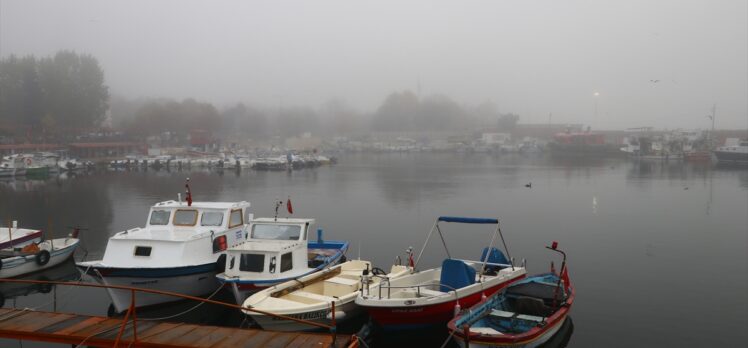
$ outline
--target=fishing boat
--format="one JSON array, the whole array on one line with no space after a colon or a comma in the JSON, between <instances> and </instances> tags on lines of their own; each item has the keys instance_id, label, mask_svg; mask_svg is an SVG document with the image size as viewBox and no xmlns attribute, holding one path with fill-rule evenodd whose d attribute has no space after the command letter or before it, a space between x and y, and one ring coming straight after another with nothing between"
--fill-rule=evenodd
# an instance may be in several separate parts
<instances>
[{"instance_id":1,"label":"fishing boat","mask_svg":"<svg viewBox=\"0 0 748 348\"><path fill-rule=\"evenodd\" d=\"M375 323L386 330L402 330L444 325L462 309L473 305L485 297L489 296L510 284L525 277L526 271L524 266L515 266L511 258L507 258L502 252L493 246L498 234L504 242L498 219L441 216L437 219L427 237L417 259L413 262L411 257L409 262L416 270L421 257L434 231L438 231L441 241L445 241L438 223L485 224L496 225L490 244L484 249L479 261L453 258L444 243L448 258L443 261L441 267L428 269L400 277L380 286L378 293L359 294L355 302L366 310Z\"/></svg>"},{"instance_id":2,"label":"fishing boat","mask_svg":"<svg viewBox=\"0 0 748 348\"><path fill-rule=\"evenodd\" d=\"M9 249L20 248L32 243L37 243L41 241L42 235L42 231L38 230L18 228L18 222L13 220L12 225L5 227L0 227L0 249Z\"/></svg>"},{"instance_id":3,"label":"fishing boat","mask_svg":"<svg viewBox=\"0 0 748 348\"><path fill-rule=\"evenodd\" d=\"M2 157L2 161L0 161L0 177L15 177L22 176L26 175L26 168L25 163L21 157L17 154L13 155Z\"/></svg>"},{"instance_id":4,"label":"fishing boat","mask_svg":"<svg viewBox=\"0 0 748 348\"><path fill-rule=\"evenodd\" d=\"M388 273L379 268L372 268L370 261L356 260L350 260L325 270L279 284L254 294L244 301L243 306L250 308L328 325L332 325L333 315L337 324L344 322L363 313L362 309L355 304L355 298L360 291L372 292L376 290L380 284L399 277L409 273L409 267L402 265L393 265ZM269 316L250 311L243 311L265 330L288 331L300 331L316 329L314 327L293 321Z\"/></svg>"},{"instance_id":5,"label":"fishing boat","mask_svg":"<svg viewBox=\"0 0 748 348\"><path fill-rule=\"evenodd\" d=\"M462 347L537 347L545 343L557 333L566 320L574 300L575 294L574 288L569 280L565 253L557 248L557 243L547 248L563 254L564 259L559 275L552 269L550 273L531 276L510 285L504 290L483 300L450 321L448 327L456 342Z\"/></svg>"},{"instance_id":6,"label":"fishing boat","mask_svg":"<svg viewBox=\"0 0 748 348\"><path fill-rule=\"evenodd\" d=\"M193 202L191 192L187 183L186 201L181 200L160 202L151 207L145 227L125 230L110 237L102 259L77 263L78 267L103 284L135 287L200 296L216 291L220 285L215 278L216 272L223 269L224 251L229 247L246 239L246 220L250 203L245 201L235 202ZM114 289L108 289L115 312L122 312L130 306L130 291ZM139 293L135 306L140 307L175 301L176 297L150 293Z\"/></svg>"},{"instance_id":7,"label":"fishing boat","mask_svg":"<svg viewBox=\"0 0 748 348\"><path fill-rule=\"evenodd\" d=\"M322 240L322 229L317 229L317 241L308 241L308 236L315 219L295 218L276 218L256 218L249 223L249 236L246 240L228 249L224 271L216 276L220 282L229 286L233 292L237 304L242 304L249 295L262 289L310 274L344 261L349 242L344 241Z\"/></svg>"},{"instance_id":8,"label":"fishing boat","mask_svg":"<svg viewBox=\"0 0 748 348\"><path fill-rule=\"evenodd\" d=\"M68 259L72 256L79 243L79 239L72 236L64 238L59 238L46 240L37 244L33 243L27 245L22 248L4 249L0 250L0 278L9 278L39 271L56 266Z\"/></svg>"}]
</instances>

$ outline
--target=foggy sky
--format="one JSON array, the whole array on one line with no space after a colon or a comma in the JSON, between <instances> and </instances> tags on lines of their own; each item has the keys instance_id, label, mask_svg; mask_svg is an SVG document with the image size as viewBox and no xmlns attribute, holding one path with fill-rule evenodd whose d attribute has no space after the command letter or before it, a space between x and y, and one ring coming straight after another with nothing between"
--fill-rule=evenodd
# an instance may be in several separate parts
<instances>
[{"instance_id":1,"label":"foggy sky","mask_svg":"<svg viewBox=\"0 0 748 348\"><path fill-rule=\"evenodd\" d=\"M717 102L717 128L748 128L748 6L745 1L644 1L365 1L60 1L0 0L0 55L50 55L63 48L91 54L100 59L111 93L128 97L194 98L223 106L240 101L268 106L319 105L331 98L342 98L364 113L374 111L389 93L409 89L424 95L443 93L464 104L494 101L502 112L520 113L521 122L547 122L550 112L554 123L586 123L597 129L648 126L675 128L707 128L712 125L705 116ZM596 118L594 92L599 92Z\"/></svg>"}]
</instances>

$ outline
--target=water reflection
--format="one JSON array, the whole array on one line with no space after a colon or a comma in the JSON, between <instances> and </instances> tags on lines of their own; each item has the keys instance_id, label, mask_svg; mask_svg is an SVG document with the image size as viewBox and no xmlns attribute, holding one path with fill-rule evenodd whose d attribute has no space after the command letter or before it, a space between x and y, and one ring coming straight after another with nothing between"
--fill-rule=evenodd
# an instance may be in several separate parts
<instances>
[{"instance_id":1,"label":"water reflection","mask_svg":"<svg viewBox=\"0 0 748 348\"><path fill-rule=\"evenodd\" d=\"M34 284L16 283L0 282L0 307L4 307L6 303L15 306L15 300L10 303L8 301L38 293L47 294L57 289L56 286L51 284ZM48 269L21 277L16 279L51 281L72 281L80 279L80 274L76 268L72 258L61 264ZM56 302L57 298L55 293L51 302L53 311L56 307Z\"/></svg>"}]
</instances>

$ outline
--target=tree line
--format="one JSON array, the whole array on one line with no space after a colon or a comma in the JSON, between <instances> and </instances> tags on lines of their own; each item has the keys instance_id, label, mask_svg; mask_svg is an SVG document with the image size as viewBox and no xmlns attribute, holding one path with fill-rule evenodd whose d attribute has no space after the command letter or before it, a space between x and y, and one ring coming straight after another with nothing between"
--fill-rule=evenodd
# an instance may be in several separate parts
<instances>
[{"instance_id":1,"label":"tree line","mask_svg":"<svg viewBox=\"0 0 748 348\"><path fill-rule=\"evenodd\" d=\"M78 133L82 130L93 129L99 126L108 109L109 91L104 82L104 73L96 58L87 54L79 54L72 51L59 51L53 56L37 58L32 55L21 57L13 55L0 59L0 132L11 135L43 134L49 137L55 137Z\"/></svg>"},{"instance_id":2,"label":"tree line","mask_svg":"<svg viewBox=\"0 0 748 348\"><path fill-rule=\"evenodd\" d=\"M187 99L180 101L165 99L132 100L116 97L112 100L111 110L114 126L132 135L141 137L157 135L167 132L175 133L179 136L186 135L192 130L199 129L208 131L214 134L242 137L259 140L266 140L273 137L286 137L297 136L305 132L326 136L365 134L374 131L388 132L469 130L487 127L509 132L519 120L518 114L500 113L496 104L487 102L476 105L462 105L443 95L433 95L420 98L410 91L391 93L373 113L361 113L341 99L331 99L317 108L303 107L263 107L239 103L220 109L210 103Z\"/></svg>"}]
</instances>

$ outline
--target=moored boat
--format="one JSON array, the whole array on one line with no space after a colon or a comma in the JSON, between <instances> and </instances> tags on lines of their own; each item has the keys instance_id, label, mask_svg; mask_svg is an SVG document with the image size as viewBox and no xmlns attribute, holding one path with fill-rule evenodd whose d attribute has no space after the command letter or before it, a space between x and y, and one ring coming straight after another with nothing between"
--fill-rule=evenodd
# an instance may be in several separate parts
<instances>
[{"instance_id":1,"label":"moored boat","mask_svg":"<svg viewBox=\"0 0 748 348\"><path fill-rule=\"evenodd\" d=\"M245 300L243 306L272 313L324 324L331 325L333 316L338 324L355 317L364 312L355 303L355 299L359 291L371 292L376 290L380 284L407 274L410 269L406 266L394 264L388 273L378 268L372 268L370 261L351 260L330 268L271 287L254 294ZM296 331L311 330L316 328L298 322L265 315L250 311L243 311L254 319L263 329L279 331ZM332 309L333 302L335 310L334 315Z\"/></svg>"},{"instance_id":2,"label":"moored boat","mask_svg":"<svg viewBox=\"0 0 748 348\"><path fill-rule=\"evenodd\" d=\"M157 203L151 207L146 227L125 230L110 237L102 259L77 263L78 267L103 284L136 287L180 293L195 296L205 295L217 290L220 285L215 278L216 271L223 269L221 258L227 248L244 240L246 235L245 220L250 206L249 202L192 202L191 194L188 187L186 203L181 200ZM108 289L115 310L120 313L130 306L130 290ZM150 293L140 293L137 297L136 306L140 307L179 300L175 297Z\"/></svg>"},{"instance_id":3,"label":"moored boat","mask_svg":"<svg viewBox=\"0 0 748 348\"><path fill-rule=\"evenodd\" d=\"M32 243L22 248L6 249L0 250L0 278L6 278L15 277L53 267L63 262L72 256L79 243L78 239L71 236L66 238L61 238L46 240L37 244Z\"/></svg>"},{"instance_id":4,"label":"moored boat","mask_svg":"<svg viewBox=\"0 0 748 348\"><path fill-rule=\"evenodd\" d=\"M448 327L456 342L462 347L537 347L545 343L557 333L566 320L574 300L575 291L569 280L565 253L560 274L553 272L531 276L510 285L504 290L483 300L468 310L463 312L448 323ZM555 242L548 248L562 253Z\"/></svg>"},{"instance_id":5,"label":"moored boat","mask_svg":"<svg viewBox=\"0 0 748 348\"><path fill-rule=\"evenodd\" d=\"M11 249L23 247L32 243L38 243L41 239L42 235L42 231L38 230L18 228L18 221L13 221L11 226L4 227L0 227L0 249L4 249L11 248Z\"/></svg>"},{"instance_id":6,"label":"moored boat","mask_svg":"<svg viewBox=\"0 0 748 348\"><path fill-rule=\"evenodd\" d=\"M469 307L486 297L525 277L525 266L515 266L513 261L493 246L497 234L501 236L498 219L451 217L442 216L438 218L431 230L417 259L412 263L415 270L434 230L443 238L439 222L475 224L494 224L496 228L490 243L484 250L479 261L467 260L452 258L447 250L448 258L444 260L441 267L424 270L400 277L380 286L378 293L360 294L356 299L356 303L365 308L375 323L387 330L399 330L444 325L462 308Z\"/></svg>"},{"instance_id":7,"label":"moored boat","mask_svg":"<svg viewBox=\"0 0 748 348\"><path fill-rule=\"evenodd\" d=\"M725 145L717 148L714 153L720 163L733 164L748 164L748 140L739 140L735 138L731 138L726 141Z\"/></svg>"},{"instance_id":8,"label":"moored boat","mask_svg":"<svg viewBox=\"0 0 748 348\"><path fill-rule=\"evenodd\" d=\"M228 249L224 271L216 276L219 281L230 286L236 299L237 304L241 304L250 294L276 284L307 275L346 260L344 254L350 245L346 241L322 240L322 229L318 230L317 241L307 240L315 220L311 219L293 218L275 218L259 218L253 220L249 223L247 240Z\"/></svg>"}]
</instances>

